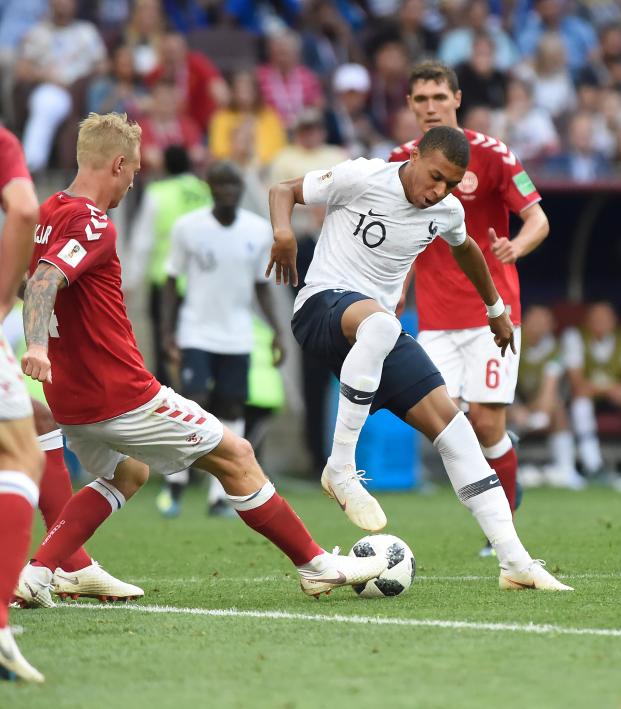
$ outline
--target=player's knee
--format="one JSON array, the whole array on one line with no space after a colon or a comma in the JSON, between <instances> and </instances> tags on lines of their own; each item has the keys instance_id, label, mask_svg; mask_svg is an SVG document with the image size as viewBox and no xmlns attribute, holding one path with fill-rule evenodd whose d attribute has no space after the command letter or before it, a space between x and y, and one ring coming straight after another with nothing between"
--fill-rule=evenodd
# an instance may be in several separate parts
<instances>
[{"instance_id":1,"label":"player's knee","mask_svg":"<svg viewBox=\"0 0 621 709\"><path fill-rule=\"evenodd\" d=\"M244 438L236 437L234 444L234 460L243 467L245 468L249 462L254 462L255 458L254 451L249 441Z\"/></svg>"},{"instance_id":2,"label":"player's knee","mask_svg":"<svg viewBox=\"0 0 621 709\"><path fill-rule=\"evenodd\" d=\"M57 430L59 427L53 417L51 412L47 406L35 399L31 399L33 410L36 432L38 436Z\"/></svg>"},{"instance_id":3,"label":"player's knee","mask_svg":"<svg viewBox=\"0 0 621 709\"><path fill-rule=\"evenodd\" d=\"M400 322L395 316L385 312L375 312L364 319L358 327L356 334L356 340L375 350L385 357L393 349L402 330Z\"/></svg>"}]
</instances>

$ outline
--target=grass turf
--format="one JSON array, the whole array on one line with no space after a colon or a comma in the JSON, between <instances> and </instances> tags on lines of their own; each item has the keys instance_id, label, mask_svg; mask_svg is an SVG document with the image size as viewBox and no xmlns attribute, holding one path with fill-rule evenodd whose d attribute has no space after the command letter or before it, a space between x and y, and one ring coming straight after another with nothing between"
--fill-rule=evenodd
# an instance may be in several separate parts
<instances>
[{"instance_id":1,"label":"grass turf","mask_svg":"<svg viewBox=\"0 0 621 709\"><path fill-rule=\"evenodd\" d=\"M302 708L329 705L340 707L547 707L620 707L621 695L621 637L464 628L420 627L257 617L220 617L171 613L150 613L116 607L100 609L87 600L48 611L12 611L11 622L26 629L18 641L26 657L47 675L43 687L0 683L0 708L61 709L228 707ZM387 531L404 538L413 548L418 561L418 578L408 594L395 599L361 600L345 588L317 601L302 595L286 558L237 520L206 518L203 493L193 488L184 501L184 514L177 520L162 520L153 507L157 486L151 485L99 531L87 548L114 574L139 584L146 590L142 606L167 605L184 608L280 611L295 614L383 617L387 618L611 629L621 629L619 552L621 540L620 496L599 488L580 493L546 490L528 492L517 522L524 542L534 555L548 559L550 570L567 576L576 593L499 592L495 560L475 557L482 541L477 525L447 489L433 496L387 495L380 497L390 521ZM347 550L363 533L351 526L336 505L317 493L287 496L324 547L338 543Z\"/></svg>"}]
</instances>

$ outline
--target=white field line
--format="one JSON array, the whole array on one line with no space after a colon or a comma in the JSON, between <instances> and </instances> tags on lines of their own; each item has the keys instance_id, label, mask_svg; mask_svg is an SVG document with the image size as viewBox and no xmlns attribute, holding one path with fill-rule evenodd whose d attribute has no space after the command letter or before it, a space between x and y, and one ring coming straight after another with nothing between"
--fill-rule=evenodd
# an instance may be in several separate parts
<instances>
[{"instance_id":1,"label":"white field line","mask_svg":"<svg viewBox=\"0 0 621 709\"><path fill-rule=\"evenodd\" d=\"M621 629L589 628L566 627L548 624L526 624L486 623L452 620L418 619L352 615L303 614L278 611L240 610L235 608L225 609L183 608L171 606L160 606L156 605L144 606L134 604L118 605L76 603L63 605L76 609L102 611L125 610L150 614L176 614L198 616L248 618L333 623L411 627L424 627L445 629L502 632L513 632L543 635L561 635L621 637Z\"/></svg>"},{"instance_id":2,"label":"white field line","mask_svg":"<svg viewBox=\"0 0 621 709\"><path fill-rule=\"evenodd\" d=\"M131 578L131 582L139 584L176 583L180 584L217 582L240 583L253 583L282 582L294 577L292 573L290 577L283 575L270 575L255 577L222 576L208 572L204 577L193 576L176 578L163 576L158 578L152 577ZM417 575L415 581L461 582L480 581L486 581L497 579L498 575L479 575L445 576ZM621 579L621 573L614 573L557 574L556 578L571 580L579 579L590 580Z\"/></svg>"}]
</instances>

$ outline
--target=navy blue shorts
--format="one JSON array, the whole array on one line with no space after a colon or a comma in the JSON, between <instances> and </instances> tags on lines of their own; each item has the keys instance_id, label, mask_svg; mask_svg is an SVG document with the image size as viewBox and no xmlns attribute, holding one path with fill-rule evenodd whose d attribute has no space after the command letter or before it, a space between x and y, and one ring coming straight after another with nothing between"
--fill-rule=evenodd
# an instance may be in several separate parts
<instances>
[{"instance_id":1,"label":"navy blue shorts","mask_svg":"<svg viewBox=\"0 0 621 709\"><path fill-rule=\"evenodd\" d=\"M343 362L352 347L341 330L342 314L352 304L370 297L357 292L337 290L326 290L314 295L305 302L301 309L296 312L292 320L292 332L304 351L314 355L326 363L334 374L339 378ZM371 413L383 408L387 409L403 420L408 410L434 389L445 383L436 367L423 349L411 335L402 331L394 347L385 360L380 385L371 406Z\"/></svg>"},{"instance_id":2,"label":"navy blue shorts","mask_svg":"<svg viewBox=\"0 0 621 709\"><path fill-rule=\"evenodd\" d=\"M181 349L181 389L180 393L189 398L199 395L207 394L211 398L222 401L245 404L248 397L248 378L250 354L219 354L197 349Z\"/></svg>"}]
</instances>

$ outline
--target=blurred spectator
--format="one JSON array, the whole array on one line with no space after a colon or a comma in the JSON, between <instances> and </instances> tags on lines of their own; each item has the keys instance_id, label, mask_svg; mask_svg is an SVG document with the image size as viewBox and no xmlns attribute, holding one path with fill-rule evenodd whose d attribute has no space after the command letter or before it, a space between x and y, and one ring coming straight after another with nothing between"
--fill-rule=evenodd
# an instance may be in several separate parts
<instances>
[{"instance_id":1,"label":"blurred spectator","mask_svg":"<svg viewBox=\"0 0 621 709\"><path fill-rule=\"evenodd\" d=\"M368 101L371 82L367 69L362 64L342 64L334 74L332 87L334 98L326 115L326 123L328 132L327 139L328 143L343 146L351 159L367 155L370 146L380 138L374 126L368 106Z\"/></svg>"},{"instance_id":2,"label":"blurred spectator","mask_svg":"<svg viewBox=\"0 0 621 709\"><path fill-rule=\"evenodd\" d=\"M609 89L605 89L602 94L601 103L601 115L605 121L606 133L601 135L596 134L594 138L594 146L603 153L616 160L617 164L621 159L621 92ZM601 137L605 139L609 134L614 141L609 152L605 142L603 146L600 141ZM598 113L594 117L595 132L598 130Z\"/></svg>"},{"instance_id":3,"label":"blurred spectator","mask_svg":"<svg viewBox=\"0 0 621 709\"><path fill-rule=\"evenodd\" d=\"M276 31L280 31L287 26L294 26L301 10L302 4L301 0L224 0L223 11L226 17L234 21L237 26L257 34L269 34Z\"/></svg>"},{"instance_id":4,"label":"blurred spectator","mask_svg":"<svg viewBox=\"0 0 621 709\"><path fill-rule=\"evenodd\" d=\"M599 83L603 86L611 87L621 90L621 24L615 23L602 28L599 35L599 46L596 57L590 65L582 70L587 73L594 72Z\"/></svg>"},{"instance_id":5,"label":"blurred spectator","mask_svg":"<svg viewBox=\"0 0 621 709\"><path fill-rule=\"evenodd\" d=\"M4 67L12 64L16 57L20 43L31 27L41 20L45 15L49 5L49 0L0 0L0 66Z\"/></svg>"},{"instance_id":6,"label":"blurred spectator","mask_svg":"<svg viewBox=\"0 0 621 709\"><path fill-rule=\"evenodd\" d=\"M409 63L417 62L434 55L438 47L439 39L439 33L426 24L426 5L424 0L403 0L396 16L384 19L378 23L370 23L368 30L368 37L365 43L368 53L373 54L376 47L390 40L396 40L400 42L408 54Z\"/></svg>"},{"instance_id":7,"label":"blurred spectator","mask_svg":"<svg viewBox=\"0 0 621 709\"><path fill-rule=\"evenodd\" d=\"M347 159L347 154L342 148L326 143L326 133L324 121L321 113L318 109L308 108L301 113L296 122L293 133L293 143L281 150L272 163L269 178L271 184L301 176L312 170L328 168Z\"/></svg>"},{"instance_id":8,"label":"blurred spectator","mask_svg":"<svg viewBox=\"0 0 621 709\"><path fill-rule=\"evenodd\" d=\"M113 51L110 70L107 76L101 77L92 82L88 89L86 103L87 111L103 114L110 112L126 113L134 120L141 116L149 101L147 90L141 83L135 69L133 51L126 45L120 45Z\"/></svg>"},{"instance_id":9,"label":"blurred spectator","mask_svg":"<svg viewBox=\"0 0 621 709\"><path fill-rule=\"evenodd\" d=\"M576 88L576 111L590 114L593 122L593 148L609 159L615 159L617 155L619 139L621 135L621 95L613 91L604 91L598 82L594 72L588 73L584 72L581 76Z\"/></svg>"},{"instance_id":10,"label":"blurred spectator","mask_svg":"<svg viewBox=\"0 0 621 709\"><path fill-rule=\"evenodd\" d=\"M550 309L544 306L537 305L527 308L522 323L522 342L515 404L511 406L508 412L512 427L524 438L533 433L549 433L548 442L552 466L545 471L546 481L556 486L582 490L584 481L575 468L575 447L560 389L561 378L564 370L560 345L554 334L554 318Z\"/></svg>"},{"instance_id":11,"label":"blurred spectator","mask_svg":"<svg viewBox=\"0 0 621 709\"><path fill-rule=\"evenodd\" d=\"M230 146L231 150L229 159L236 164L243 174L244 186L240 207L269 220L268 190L262 178L262 172L258 169L255 152L255 135L253 125L247 122L243 122L232 128L230 135Z\"/></svg>"},{"instance_id":12,"label":"blurred spectator","mask_svg":"<svg viewBox=\"0 0 621 709\"><path fill-rule=\"evenodd\" d=\"M24 130L23 142L27 163L31 171L36 172L47 166L56 132L61 123L70 115L73 105L71 89L77 81L103 69L106 56L106 49L96 27L90 23L76 20L76 0L50 0L50 18L35 25L25 36L16 68L16 79L23 84L35 85L28 99L28 116Z\"/></svg>"},{"instance_id":13,"label":"blurred spectator","mask_svg":"<svg viewBox=\"0 0 621 709\"><path fill-rule=\"evenodd\" d=\"M153 88L151 103L148 111L139 121L142 128L142 141L141 146L142 162L143 168L158 171L164 167L164 152L167 147L175 145L184 147L187 151L194 167L201 166L205 163L206 152L202 142L201 131L193 119L182 112L182 103L178 87L170 80L160 79Z\"/></svg>"},{"instance_id":14,"label":"blurred spectator","mask_svg":"<svg viewBox=\"0 0 621 709\"><path fill-rule=\"evenodd\" d=\"M584 17L598 28L600 28L610 23L621 21L621 7L618 0L579 0L578 5L579 10Z\"/></svg>"},{"instance_id":15,"label":"blurred spectator","mask_svg":"<svg viewBox=\"0 0 621 709\"><path fill-rule=\"evenodd\" d=\"M258 67L257 74L262 95L265 102L276 110L287 128L292 127L304 107L319 107L323 105L323 94L320 82L315 73L301 64L300 59L301 46L298 36L290 31L285 31L268 38L268 62Z\"/></svg>"},{"instance_id":16,"label":"blurred spectator","mask_svg":"<svg viewBox=\"0 0 621 709\"><path fill-rule=\"evenodd\" d=\"M262 168L271 162L276 154L287 144L287 138L281 119L273 108L265 105L259 89L256 77L250 71L241 71L234 75L231 82L231 96L228 108L220 108L214 115L209 130L209 145L211 154L217 159L227 159L232 157L232 134L242 123L246 125L251 136L252 150L251 162Z\"/></svg>"},{"instance_id":17,"label":"blurred spectator","mask_svg":"<svg viewBox=\"0 0 621 709\"><path fill-rule=\"evenodd\" d=\"M110 47L118 43L131 12L132 0L97 0L94 2L86 0L79 1L79 10L78 15L80 19L87 20L91 22L97 26L107 46Z\"/></svg>"},{"instance_id":18,"label":"blurred spectator","mask_svg":"<svg viewBox=\"0 0 621 709\"><path fill-rule=\"evenodd\" d=\"M397 41L389 41L376 49L373 59L373 64L370 107L374 122L383 135L390 135L395 114L403 107L404 99L408 92L409 68L407 55L403 46Z\"/></svg>"},{"instance_id":19,"label":"blurred spectator","mask_svg":"<svg viewBox=\"0 0 621 709\"><path fill-rule=\"evenodd\" d=\"M377 134L374 135L374 139L369 142L366 157L371 158L380 158L388 162L391 152L395 149L395 145L402 145L422 136L415 114L405 106L395 113L392 126L392 130L390 134L387 138L383 138Z\"/></svg>"},{"instance_id":20,"label":"blurred spectator","mask_svg":"<svg viewBox=\"0 0 621 709\"><path fill-rule=\"evenodd\" d=\"M493 39L494 50L493 55L493 67L502 70L508 70L516 61L519 55L512 39L499 25L495 18L489 14L489 8L487 0L474 0L467 4L467 9L462 25L445 33L442 38L438 51L438 59L451 66L466 62L472 56L475 37L483 33L488 33Z\"/></svg>"},{"instance_id":21,"label":"blurred spectator","mask_svg":"<svg viewBox=\"0 0 621 709\"><path fill-rule=\"evenodd\" d=\"M460 64L455 68L462 94L461 106L458 112L458 119L461 123L462 116L473 106L486 106L496 110L504 106L505 100L507 80L505 72L494 67L494 42L488 34L480 33L475 36L472 43L472 53L468 61Z\"/></svg>"},{"instance_id":22,"label":"blurred spectator","mask_svg":"<svg viewBox=\"0 0 621 709\"><path fill-rule=\"evenodd\" d=\"M493 115L491 110L486 106L478 106L474 105L463 114L463 119L459 122L463 128L482 133L486 135L490 135L495 132L493 124Z\"/></svg>"},{"instance_id":23,"label":"blurred spectator","mask_svg":"<svg viewBox=\"0 0 621 709\"><path fill-rule=\"evenodd\" d=\"M518 79L514 79L509 82L507 89L507 103L505 107L494 114L493 123L494 129L492 133L509 145L522 162L540 160L558 152L560 145L559 137L550 116L544 110L534 106L533 99L533 89L530 83Z\"/></svg>"},{"instance_id":24,"label":"blurred spectator","mask_svg":"<svg viewBox=\"0 0 621 709\"><path fill-rule=\"evenodd\" d=\"M144 284L145 272L149 289L149 312L152 328L152 340L155 359L155 375L162 384L171 386L171 378L168 372L167 361L162 344L162 334L160 328L162 316L161 306L162 290L166 280L165 264L169 253L172 226L179 217L189 212L212 204L211 192L206 182L191 174L189 157L185 149L179 146L169 146L164 152L164 167L167 177L150 183L145 189L132 230L128 256L123 278L123 286L132 301Z\"/></svg>"},{"instance_id":25,"label":"blurred spectator","mask_svg":"<svg viewBox=\"0 0 621 709\"><path fill-rule=\"evenodd\" d=\"M608 302L601 302L590 305L582 328L566 330L563 341L564 358L570 380L572 397L571 410L572 423L578 440L579 455L586 474L593 477L603 469L603 461L597 429L596 411L613 411L621 415L621 333L615 312Z\"/></svg>"},{"instance_id":26,"label":"blurred spectator","mask_svg":"<svg viewBox=\"0 0 621 709\"><path fill-rule=\"evenodd\" d=\"M546 110L553 119L559 119L571 112L575 108L576 98L573 80L568 69L565 46L559 33L546 32L542 35L532 63L523 65L515 74L532 83L534 88L534 101L535 105Z\"/></svg>"},{"instance_id":27,"label":"blurred spectator","mask_svg":"<svg viewBox=\"0 0 621 709\"><path fill-rule=\"evenodd\" d=\"M151 86L163 78L175 83L181 94L184 112L193 119L203 132L207 130L212 116L216 109L228 101L228 87L217 68L203 55L197 52L189 51L186 40L182 34L170 32L164 35L159 45L159 65L147 76L147 81Z\"/></svg>"},{"instance_id":28,"label":"blurred spectator","mask_svg":"<svg viewBox=\"0 0 621 709\"><path fill-rule=\"evenodd\" d=\"M574 76L589 61L597 46L597 36L593 28L588 22L569 12L567 0L534 0L534 8L523 26L516 28L517 43L520 50L526 57L532 57L535 53L544 32L556 32L561 35L566 51L567 60Z\"/></svg>"},{"instance_id":29,"label":"blurred spectator","mask_svg":"<svg viewBox=\"0 0 621 709\"><path fill-rule=\"evenodd\" d=\"M303 63L320 77L325 85L337 67L359 57L360 52L357 47L352 34L352 30L331 0L312 0L306 9L306 17L302 25L302 53Z\"/></svg>"},{"instance_id":30,"label":"blurred spectator","mask_svg":"<svg viewBox=\"0 0 621 709\"><path fill-rule=\"evenodd\" d=\"M594 128L592 116L588 113L573 114L570 119L567 134L567 148L561 153L548 159L542 167L548 176L575 181L581 183L586 183L609 178L613 174L612 165L609 159L594 147Z\"/></svg>"},{"instance_id":31,"label":"blurred spectator","mask_svg":"<svg viewBox=\"0 0 621 709\"><path fill-rule=\"evenodd\" d=\"M223 3L216 0L163 0L164 10L169 21L174 29L186 35L195 30L216 25L222 20L223 10Z\"/></svg>"},{"instance_id":32,"label":"blurred spectator","mask_svg":"<svg viewBox=\"0 0 621 709\"><path fill-rule=\"evenodd\" d=\"M165 18L161 6L160 0L135 0L130 20L124 34L124 42L133 50L135 68L138 74L143 77L154 71L158 64L158 48L164 34L165 26Z\"/></svg>"}]
</instances>

